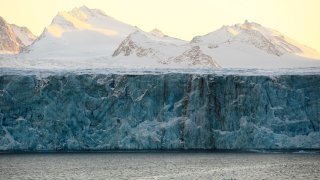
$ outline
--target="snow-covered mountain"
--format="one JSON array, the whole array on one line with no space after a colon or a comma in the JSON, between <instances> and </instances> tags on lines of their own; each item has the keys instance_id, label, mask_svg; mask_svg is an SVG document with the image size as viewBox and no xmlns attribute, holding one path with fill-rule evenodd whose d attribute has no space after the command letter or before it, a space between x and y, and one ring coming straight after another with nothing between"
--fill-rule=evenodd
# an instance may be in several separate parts
<instances>
[{"instance_id":1,"label":"snow-covered mountain","mask_svg":"<svg viewBox=\"0 0 320 180\"><path fill-rule=\"evenodd\" d=\"M315 51L298 43L277 31L262 26L256 23L246 21L242 24L238 24L231 26L224 26L216 31L203 36L197 36L192 39L190 43L166 36L160 30L155 30L149 33L138 31L129 35L120 45L112 56L117 57L119 62L125 59L130 59L132 64L132 62L148 58L149 61L157 61L163 64L175 64L176 66L199 67L216 67L239 68L276 68L307 67L320 66L320 55Z\"/></svg>"},{"instance_id":2,"label":"snow-covered mountain","mask_svg":"<svg viewBox=\"0 0 320 180\"><path fill-rule=\"evenodd\" d=\"M131 56L133 55L139 57L152 57L156 58L160 60L165 60L169 58L174 58L177 53L182 52L184 48L184 44L187 44L187 42L182 40L176 39L163 34L161 31L156 29L148 33L141 30L138 30L126 37L115 51L113 54L113 58L120 55L125 56Z\"/></svg>"},{"instance_id":3,"label":"snow-covered mountain","mask_svg":"<svg viewBox=\"0 0 320 180\"><path fill-rule=\"evenodd\" d=\"M116 57L118 61L122 61L126 60L129 62L134 63L135 61L145 59L146 64L151 62L149 61L155 61L153 62L165 65L169 65L172 67L219 67L212 57L206 55L200 50L199 46L192 47L188 42L178 39L167 36L158 29L154 29L150 33L139 30L131 34L121 43L117 49L113 54L113 57Z\"/></svg>"},{"instance_id":4,"label":"snow-covered mountain","mask_svg":"<svg viewBox=\"0 0 320 180\"><path fill-rule=\"evenodd\" d=\"M109 16L97 9L91 9L84 6L65 12L59 12L54 18L51 23L34 42L34 36L25 28L7 24L4 20L0 18L1 31L0 52L17 54L23 49L16 60L4 58L0 61L0 66L6 67L53 68L110 68L206 68L281 68L304 67L320 67L320 55L314 50L298 43L277 31L252 22L245 21L244 23L230 26L225 26L211 33L201 36L196 36L189 42L168 36L157 29L147 32L143 31L136 27L121 22Z\"/></svg>"},{"instance_id":5,"label":"snow-covered mountain","mask_svg":"<svg viewBox=\"0 0 320 180\"><path fill-rule=\"evenodd\" d=\"M28 46L32 44L37 37L26 27L21 27L14 24L11 24L12 29L16 36L21 42L23 45L24 46Z\"/></svg>"},{"instance_id":6,"label":"snow-covered mountain","mask_svg":"<svg viewBox=\"0 0 320 180\"><path fill-rule=\"evenodd\" d=\"M53 59L83 58L90 57L96 57L105 56L112 53L127 35L137 30L137 28L119 21L113 18L108 16L100 10L87 8L85 5L67 12L59 12L54 18L51 24L47 27L45 29L40 37L29 48L25 50L22 56L28 58Z\"/></svg>"},{"instance_id":7,"label":"snow-covered mountain","mask_svg":"<svg viewBox=\"0 0 320 180\"><path fill-rule=\"evenodd\" d=\"M243 67L262 68L283 67L320 66L320 55L314 50L298 43L277 31L262 26L262 25L255 23L246 21L242 24L238 24L231 26L225 26L215 31L203 36L197 36L192 39L191 44L200 46L203 51L216 59L219 64L223 67L230 67L232 68L237 67L241 68Z\"/></svg>"},{"instance_id":8,"label":"snow-covered mountain","mask_svg":"<svg viewBox=\"0 0 320 180\"><path fill-rule=\"evenodd\" d=\"M24 47L29 45L33 42L36 37L25 27L20 27L16 25L7 23L1 16L0 19L0 54L18 54L21 50Z\"/></svg>"}]
</instances>

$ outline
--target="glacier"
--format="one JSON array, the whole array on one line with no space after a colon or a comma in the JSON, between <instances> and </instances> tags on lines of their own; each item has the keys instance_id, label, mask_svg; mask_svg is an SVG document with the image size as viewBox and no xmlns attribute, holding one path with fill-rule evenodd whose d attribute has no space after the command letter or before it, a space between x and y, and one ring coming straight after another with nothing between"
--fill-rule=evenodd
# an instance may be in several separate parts
<instances>
[{"instance_id":1,"label":"glacier","mask_svg":"<svg viewBox=\"0 0 320 180\"><path fill-rule=\"evenodd\" d=\"M31 73L22 74L16 73L0 73L0 151L56 151L111 150L156 150L203 149L207 150L244 149L320 149L320 74L247 75L200 73L167 73L145 74L87 73L55 73L42 76Z\"/></svg>"}]
</instances>

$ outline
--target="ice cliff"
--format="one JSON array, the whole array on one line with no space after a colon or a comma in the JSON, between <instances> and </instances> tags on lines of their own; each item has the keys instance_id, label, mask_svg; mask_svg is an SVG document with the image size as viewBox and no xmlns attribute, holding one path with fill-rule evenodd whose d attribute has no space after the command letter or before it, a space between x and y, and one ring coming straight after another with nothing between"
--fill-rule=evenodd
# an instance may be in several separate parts
<instances>
[{"instance_id":1,"label":"ice cliff","mask_svg":"<svg viewBox=\"0 0 320 180\"><path fill-rule=\"evenodd\" d=\"M284 149L307 148L320 148L320 75L243 76L228 75L184 74L150 74L146 75L104 74L84 74L68 73L41 77L34 75L0 75L0 149L5 151L18 150L48 150L56 151L79 150L166 149Z\"/></svg>"}]
</instances>

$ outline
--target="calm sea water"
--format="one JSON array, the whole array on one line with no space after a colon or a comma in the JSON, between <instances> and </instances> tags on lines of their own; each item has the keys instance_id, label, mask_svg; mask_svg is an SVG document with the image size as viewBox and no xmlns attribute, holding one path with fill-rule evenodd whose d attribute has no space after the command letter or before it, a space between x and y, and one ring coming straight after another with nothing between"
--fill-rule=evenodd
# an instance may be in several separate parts
<instances>
[{"instance_id":1,"label":"calm sea water","mask_svg":"<svg viewBox=\"0 0 320 180\"><path fill-rule=\"evenodd\" d=\"M269 153L265 154L259 153L66 153L62 154L48 153L46 154L0 154L0 179L104 179L215 179L219 180L224 179L243 179L247 180L252 179L309 179L320 180L320 154L314 154L276 153Z\"/></svg>"}]
</instances>

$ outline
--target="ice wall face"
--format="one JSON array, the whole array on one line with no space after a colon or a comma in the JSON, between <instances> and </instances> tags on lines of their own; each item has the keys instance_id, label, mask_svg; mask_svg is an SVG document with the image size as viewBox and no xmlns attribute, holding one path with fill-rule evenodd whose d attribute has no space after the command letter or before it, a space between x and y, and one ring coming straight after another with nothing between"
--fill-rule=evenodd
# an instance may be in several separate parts
<instances>
[{"instance_id":1,"label":"ice wall face","mask_svg":"<svg viewBox=\"0 0 320 180\"><path fill-rule=\"evenodd\" d=\"M63 75L54 75L43 78L30 75L0 75L0 150L80 150L137 149L246 149L256 148L275 149L300 148L320 148L320 75L314 75L286 75L276 77L258 76L231 76L176 74L146 75L87 75L67 74Z\"/></svg>"}]
</instances>

